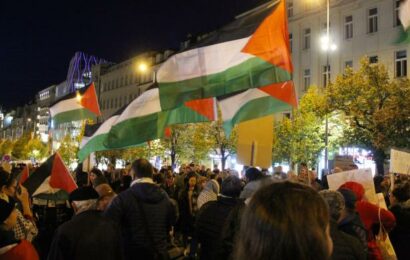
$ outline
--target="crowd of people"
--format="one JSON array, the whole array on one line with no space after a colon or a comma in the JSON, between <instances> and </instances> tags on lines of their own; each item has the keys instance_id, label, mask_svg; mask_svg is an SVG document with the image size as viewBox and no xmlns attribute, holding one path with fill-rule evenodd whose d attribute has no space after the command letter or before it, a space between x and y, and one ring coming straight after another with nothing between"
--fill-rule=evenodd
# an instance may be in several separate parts
<instances>
[{"instance_id":1,"label":"crowd of people","mask_svg":"<svg viewBox=\"0 0 410 260\"><path fill-rule=\"evenodd\" d=\"M20 185L16 176L5 169L0 169L0 259L162 259L365 259L383 259L385 251L380 241L384 233L388 233L398 259L410 259L410 251L406 245L410 235L410 181L406 175L395 175L394 189L391 189L390 177L376 176L374 180L376 191L383 193L388 210L368 201L362 184L350 180L340 186L338 190L329 190L325 177L319 180L314 170L310 170L303 164L298 174L292 172L284 173L281 167L276 167L273 173L253 167L246 168L241 179L236 171L211 170L193 163L181 166L176 173L170 166L156 170L146 159L138 159L119 171L111 165L103 172L96 168L87 173L80 170L74 175L79 188L70 193L67 201L53 201L52 205L37 198L31 198L24 186Z\"/></svg>"}]
</instances>

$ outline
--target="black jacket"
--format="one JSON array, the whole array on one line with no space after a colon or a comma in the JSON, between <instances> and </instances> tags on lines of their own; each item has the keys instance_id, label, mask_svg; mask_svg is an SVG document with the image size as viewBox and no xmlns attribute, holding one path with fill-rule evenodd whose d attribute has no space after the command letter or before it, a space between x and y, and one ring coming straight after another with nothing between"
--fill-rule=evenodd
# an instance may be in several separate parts
<instances>
[{"instance_id":1,"label":"black jacket","mask_svg":"<svg viewBox=\"0 0 410 260\"><path fill-rule=\"evenodd\" d=\"M156 253L166 254L167 250L167 245L168 233L171 227L175 222L175 209L172 205L165 191L154 184L148 183L137 183L121 193L113 200L105 212L105 216L110 218L121 227L122 238L125 257L127 259L148 259L152 258L152 252L155 248ZM144 223L143 216L139 209L137 197L141 203L146 217L150 234L154 242L153 246L147 234Z\"/></svg>"},{"instance_id":2,"label":"black jacket","mask_svg":"<svg viewBox=\"0 0 410 260\"><path fill-rule=\"evenodd\" d=\"M392 206L390 209L396 218L396 226L389 234L392 244L395 250L397 256L399 260L404 259L410 259L410 250L409 246L410 236L410 199L409 201L401 204Z\"/></svg>"},{"instance_id":3,"label":"black jacket","mask_svg":"<svg viewBox=\"0 0 410 260\"><path fill-rule=\"evenodd\" d=\"M340 230L346 233L359 239L362 245L362 248L366 255L367 255L368 249L367 236L367 232L362 221L356 211L354 213L347 215L338 225L339 230Z\"/></svg>"},{"instance_id":4,"label":"black jacket","mask_svg":"<svg viewBox=\"0 0 410 260\"><path fill-rule=\"evenodd\" d=\"M120 239L120 233L118 227L107 218L103 216L100 211L92 210L88 210L75 215L71 220L61 225L56 232L49 252L48 259L52 260L59 259L65 259L69 260L74 259L78 260L95 259L107 260L122 259Z\"/></svg>"},{"instance_id":5,"label":"black jacket","mask_svg":"<svg viewBox=\"0 0 410 260\"><path fill-rule=\"evenodd\" d=\"M359 240L358 239L339 230L337 226L337 223L331 220L330 223L330 234L333 241L333 251L331 257L332 260L350 260L348 259L366 260L367 258L365 253Z\"/></svg>"},{"instance_id":6,"label":"black jacket","mask_svg":"<svg viewBox=\"0 0 410 260\"><path fill-rule=\"evenodd\" d=\"M236 223L238 219L239 209L244 205L243 201L238 199L219 196L217 201L210 201L203 205L198 213L196 221L196 229L198 240L201 245L201 250L200 259L225 259L231 252L232 248L226 250L226 244L229 243L228 248L234 241L232 231L234 232L240 228ZM229 240L231 241L224 241Z\"/></svg>"}]
</instances>

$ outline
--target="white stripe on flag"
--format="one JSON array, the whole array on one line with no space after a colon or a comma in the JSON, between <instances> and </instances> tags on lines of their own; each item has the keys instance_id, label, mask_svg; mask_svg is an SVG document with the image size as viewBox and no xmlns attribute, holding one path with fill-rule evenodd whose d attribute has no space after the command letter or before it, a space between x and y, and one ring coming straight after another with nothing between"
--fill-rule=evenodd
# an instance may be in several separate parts
<instances>
[{"instance_id":1,"label":"white stripe on flag","mask_svg":"<svg viewBox=\"0 0 410 260\"><path fill-rule=\"evenodd\" d=\"M399 18L404 28L404 30L407 30L410 25L410 0L406 0L400 4L399 14Z\"/></svg>"}]
</instances>

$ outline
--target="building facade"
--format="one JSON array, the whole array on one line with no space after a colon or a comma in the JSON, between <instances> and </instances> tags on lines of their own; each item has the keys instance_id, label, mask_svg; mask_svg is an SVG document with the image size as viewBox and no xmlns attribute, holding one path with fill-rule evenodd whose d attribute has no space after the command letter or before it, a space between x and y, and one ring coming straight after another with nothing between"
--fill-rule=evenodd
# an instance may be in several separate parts
<instances>
[{"instance_id":1,"label":"building facade","mask_svg":"<svg viewBox=\"0 0 410 260\"><path fill-rule=\"evenodd\" d=\"M333 46L326 51L323 49L324 37L326 33L326 0L312 0L287 0L287 9L289 20L289 35L292 53L292 59L294 67L294 82L300 97L304 94L310 85L326 86L326 71L329 70L330 80L334 81L337 75L341 74L346 67L359 68L361 59L366 56L371 63L384 63L392 77L408 77L407 61L410 49L409 45L395 43L401 30L401 26L398 16L400 0L330 0L330 42Z\"/></svg>"},{"instance_id":2,"label":"building facade","mask_svg":"<svg viewBox=\"0 0 410 260\"><path fill-rule=\"evenodd\" d=\"M36 97L37 105L37 130L36 134L40 136L41 140L44 142L48 142L50 124L49 126L50 120L50 116L49 109L51 105L55 100L56 96L56 84L51 86L38 92L38 93Z\"/></svg>"}]
</instances>

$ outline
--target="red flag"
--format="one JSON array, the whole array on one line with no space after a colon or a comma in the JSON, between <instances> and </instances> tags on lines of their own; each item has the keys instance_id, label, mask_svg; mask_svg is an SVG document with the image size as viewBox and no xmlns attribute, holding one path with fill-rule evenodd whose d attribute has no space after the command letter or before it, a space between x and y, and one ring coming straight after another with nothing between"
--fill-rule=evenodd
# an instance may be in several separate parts
<instances>
[{"instance_id":1,"label":"red flag","mask_svg":"<svg viewBox=\"0 0 410 260\"><path fill-rule=\"evenodd\" d=\"M19 180L19 184L22 184L28 179L29 175L29 168L28 163L23 169L21 173L21 175Z\"/></svg>"}]
</instances>

